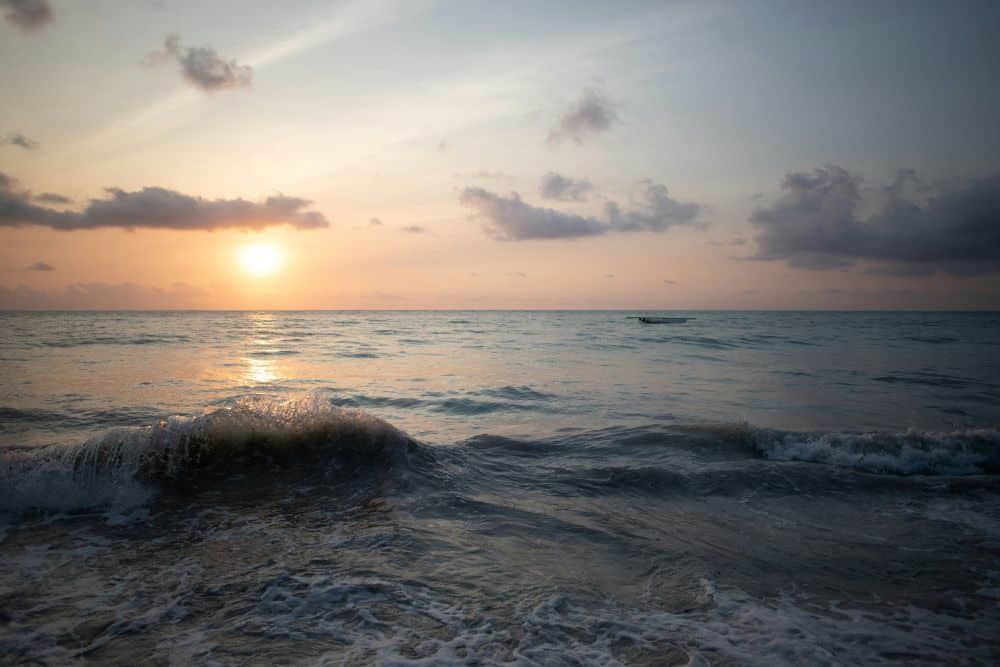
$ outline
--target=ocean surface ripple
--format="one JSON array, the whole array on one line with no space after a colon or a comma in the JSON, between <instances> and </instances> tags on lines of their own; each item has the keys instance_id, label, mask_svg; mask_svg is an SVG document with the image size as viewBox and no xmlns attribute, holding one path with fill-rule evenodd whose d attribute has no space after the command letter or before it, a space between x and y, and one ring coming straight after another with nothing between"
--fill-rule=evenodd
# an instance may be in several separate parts
<instances>
[{"instance_id":1,"label":"ocean surface ripple","mask_svg":"<svg viewBox=\"0 0 1000 667\"><path fill-rule=\"evenodd\" d=\"M0 368L6 379L0 405L0 664L365 664L410 665L995 664L1000 658L1000 354L1000 317L992 314L892 313L693 313L684 327L642 325L620 313L3 313Z\"/></svg>"}]
</instances>

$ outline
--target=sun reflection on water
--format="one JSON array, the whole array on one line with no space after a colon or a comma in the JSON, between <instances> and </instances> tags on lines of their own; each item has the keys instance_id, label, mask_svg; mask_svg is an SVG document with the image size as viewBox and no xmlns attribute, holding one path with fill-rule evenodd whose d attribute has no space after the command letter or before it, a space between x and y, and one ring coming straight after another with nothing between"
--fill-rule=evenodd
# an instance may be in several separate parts
<instances>
[{"instance_id":1,"label":"sun reflection on water","mask_svg":"<svg viewBox=\"0 0 1000 667\"><path fill-rule=\"evenodd\" d=\"M273 329L277 319L272 313L251 313L249 317L251 329L245 341L246 346L256 352L267 352L276 342ZM274 382L281 377L277 363L274 359L248 356L242 360L247 364L244 375L247 384L265 384Z\"/></svg>"},{"instance_id":2,"label":"sun reflection on water","mask_svg":"<svg viewBox=\"0 0 1000 667\"><path fill-rule=\"evenodd\" d=\"M252 358L245 358L247 365L245 376L248 382L258 384L271 383L279 378L276 365L273 360L258 359Z\"/></svg>"}]
</instances>

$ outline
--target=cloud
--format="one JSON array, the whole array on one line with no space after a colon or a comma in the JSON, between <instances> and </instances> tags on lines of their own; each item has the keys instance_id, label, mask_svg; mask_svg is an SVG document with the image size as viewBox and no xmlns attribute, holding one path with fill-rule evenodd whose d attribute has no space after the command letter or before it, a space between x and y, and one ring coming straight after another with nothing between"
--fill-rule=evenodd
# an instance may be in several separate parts
<instances>
[{"instance_id":1,"label":"cloud","mask_svg":"<svg viewBox=\"0 0 1000 667\"><path fill-rule=\"evenodd\" d=\"M589 88L560 118L558 125L550 131L547 141L551 144L557 144L568 139L580 144L589 135L601 133L609 130L618 119L610 100L596 91Z\"/></svg>"},{"instance_id":2,"label":"cloud","mask_svg":"<svg viewBox=\"0 0 1000 667\"><path fill-rule=\"evenodd\" d=\"M26 150L34 150L39 146L38 142L31 139L20 133L16 133L6 136L2 141L2 143L13 146L17 146Z\"/></svg>"},{"instance_id":3,"label":"cloud","mask_svg":"<svg viewBox=\"0 0 1000 667\"><path fill-rule=\"evenodd\" d=\"M184 78L195 87L210 93L216 91L251 86L253 71L250 66L240 64L234 59L228 61L218 55L214 49L206 47L192 48L181 47L179 36L170 34L165 40L163 50L150 53L145 61L148 65L157 66L172 61L177 62Z\"/></svg>"},{"instance_id":4,"label":"cloud","mask_svg":"<svg viewBox=\"0 0 1000 667\"><path fill-rule=\"evenodd\" d=\"M383 226L384 223L378 218L377 218L372 217L369 221L369 226Z\"/></svg>"},{"instance_id":5,"label":"cloud","mask_svg":"<svg viewBox=\"0 0 1000 667\"><path fill-rule=\"evenodd\" d=\"M320 212L306 211L312 204L309 200L281 195L272 196L259 203L238 199L205 199L158 187L148 187L132 192L111 188L106 190L108 196L103 199L92 199L82 212L59 210L33 204L30 191L19 189L16 180L0 172L0 227L14 227L36 225L63 231L83 230L107 227L131 229L148 228L183 230L248 229L262 229L270 226L287 225L301 229L325 228L330 224Z\"/></svg>"},{"instance_id":6,"label":"cloud","mask_svg":"<svg viewBox=\"0 0 1000 667\"><path fill-rule=\"evenodd\" d=\"M605 206L603 219L573 214L547 208L533 206L522 201L517 192L505 197L480 188L466 187L460 195L460 203L476 210L484 222L484 231L494 239L505 241L517 241L541 239L565 239L604 235L612 232L663 231L670 227L688 224L694 221L701 209L698 204L679 202L669 197L665 186L646 180L640 182L638 208L624 211L615 201L608 201Z\"/></svg>"},{"instance_id":7,"label":"cloud","mask_svg":"<svg viewBox=\"0 0 1000 667\"><path fill-rule=\"evenodd\" d=\"M508 272L505 274L509 277L513 277L516 278L525 279L528 277L526 273L517 271L519 272Z\"/></svg>"},{"instance_id":8,"label":"cloud","mask_svg":"<svg viewBox=\"0 0 1000 667\"><path fill-rule=\"evenodd\" d=\"M711 240L707 242L708 245L716 247L737 246L745 246L748 242L746 238L742 237L737 237L727 240Z\"/></svg>"},{"instance_id":9,"label":"cloud","mask_svg":"<svg viewBox=\"0 0 1000 667\"><path fill-rule=\"evenodd\" d=\"M40 29L54 20L54 15L50 6L46 0L0 0L0 8L6 9L5 16L7 21L26 31Z\"/></svg>"},{"instance_id":10,"label":"cloud","mask_svg":"<svg viewBox=\"0 0 1000 667\"><path fill-rule=\"evenodd\" d=\"M607 279L614 279L616 278L616 274L612 273L609 273L604 276Z\"/></svg>"},{"instance_id":11,"label":"cloud","mask_svg":"<svg viewBox=\"0 0 1000 667\"><path fill-rule=\"evenodd\" d=\"M811 269L850 269L859 261L875 262L874 271L899 275L926 275L941 271L961 276L1000 272L1000 176L968 181L948 188L927 185L911 170L901 170L891 184L873 189L864 188L861 178L838 166L828 166L809 173L789 173L782 182L782 194L772 206L755 210L749 221L760 230L757 253L750 258L765 261L784 261L790 266Z\"/></svg>"},{"instance_id":12,"label":"cloud","mask_svg":"<svg viewBox=\"0 0 1000 667\"><path fill-rule=\"evenodd\" d=\"M541 198L564 201L582 201L594 188L589 180L566 177L554 172L549 172L543 177L540 187Z\"/></svg>"},{"instance_id":13,"label":"cloud","mask_svg":"<svg viewBox=\"0 0 1000 667\"><path fill-rule=\"evenodd\" d=\"M72 199L55 193L43 193L33 196L34 200L39 202L64 205L72 203Z\"/></svg>"},{"instance_id":14,"label":"cloud","mask_svg":"<svg viewBox=\"0 0 1000 667\"><path fill-rule=\"evenodd\" d=\"M207 305L209 294L200 288L177 282L168 289L142 286L132 283L113 284L101 283L80 283L58 290L37 290L21 285L14 288L0 286L0 310L125 310L142 309L157 310L203 308Z\"/></svg>"},{"instance_id":15,"label":"cloud","mask_svg":"<svg viewBox=\"0 0 1000 667\"><path fill-rule=\"evenodd\" d=\"M55 267L45 262L40 261L25 267L26 271L50 272L55 270Z\"/></svg>"},{"instance_id":16,"label":"cloud","mask_svg":"<svg viewBox=\"0 0 1000 667\"><path fill-rule=\"evenodd\" d=\"M401 232L416 234L424 233L427 231L424 227L417 225L409 225L401 228Z\"/></svg>"},{"instance_id":17,"label":"cloud","mask_svg":"<svg viewBox=\"0 0 1000 667\"><path fill-rule=\"evenodd\" d=\"M663 279L663 283L667 285L674 285L678 284L676 280L669 280L665 279L664 281Z\"/></svg>"}]
</instances>

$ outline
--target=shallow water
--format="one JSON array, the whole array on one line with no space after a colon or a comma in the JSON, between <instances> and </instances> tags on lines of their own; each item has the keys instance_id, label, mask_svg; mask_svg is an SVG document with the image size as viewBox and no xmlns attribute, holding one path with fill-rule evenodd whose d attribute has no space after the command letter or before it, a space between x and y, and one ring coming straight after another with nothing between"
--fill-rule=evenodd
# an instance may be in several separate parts
<instances>
[{"instance_id":1,"label":"shallow water","mask_svg":"<svg viewBox=\"0 0 1000 667\"><path fill-rule=\"evenodd\" d=\"M1000 314L698 312L684 325L645 325L611 312L335 313L0 313L0 662L395 664L992 664L1000 654L1000 383Z\"/></svg>"}]
</instances>

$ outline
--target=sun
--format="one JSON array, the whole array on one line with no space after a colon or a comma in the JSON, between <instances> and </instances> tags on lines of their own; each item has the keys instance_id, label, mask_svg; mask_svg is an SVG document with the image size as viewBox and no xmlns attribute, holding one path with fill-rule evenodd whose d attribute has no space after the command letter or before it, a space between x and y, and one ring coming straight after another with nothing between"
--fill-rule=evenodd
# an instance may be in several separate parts
<instances>
[{"instance_id":1,"label":"sun","mask_svg":"<svg viewBox=\"0 0 1000 667\"><path fill-rule=\"evenodd\" d=\"M278 250L274 246L262 244L245 247L240 254L240 260L245 270L256 277L264 277L272 275L278 271L281 261L281 256Z\"/></svg>"}]
</instances>

